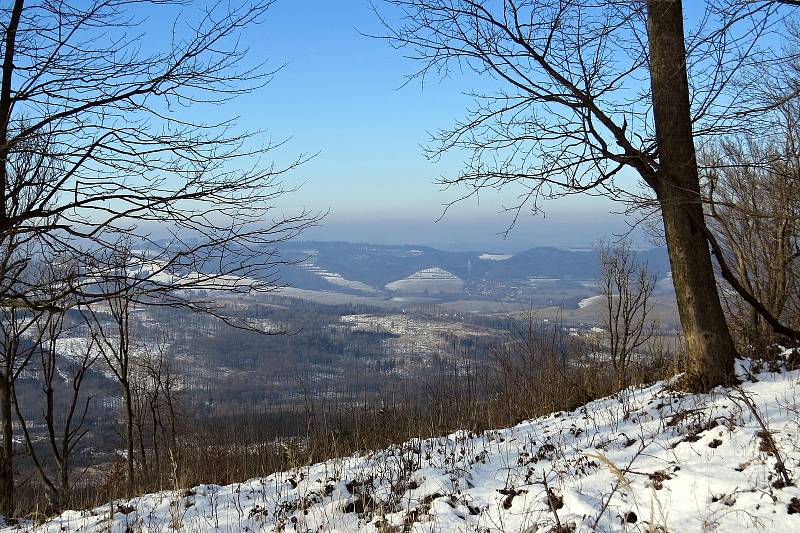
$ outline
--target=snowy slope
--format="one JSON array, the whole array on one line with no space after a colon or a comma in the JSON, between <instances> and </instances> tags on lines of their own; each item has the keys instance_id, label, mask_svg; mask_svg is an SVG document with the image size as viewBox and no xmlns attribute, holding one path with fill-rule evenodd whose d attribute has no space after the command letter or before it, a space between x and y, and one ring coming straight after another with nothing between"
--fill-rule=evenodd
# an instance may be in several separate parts
<instances>
[{"instance_id":1,"label":"snowy slope","mask_svg":"<svg viewBox=\"0 0 800 533\"><path fill-rule=\"evenodd\" d=\"M449 292L459 292L463 290L464 284L463 280L443 269L436 267L421 270L405 278L386 284L385 288L392 291L415 293L432 292L430 293Z\"/></svg>"},{"instance_id":2,"label":"snowy slope","mask_svg":"<svg viewBox=\"0 0 800 533\"><path fill-rule=\"evenodd\" d=\"M800 480L800 371L757 372L749 361L739 361L740 373L747 378L739 390L719 390L709 395L689 395L670 391L663 382L590 403L574 412L558 413L509 428L475 435L464 432L427 440L414 440L397 447L365 455L339 459L225 487L205 485L186 491L151 494L116 505L112 516L108 505L89 512L68 512L35 529L42 532L95 531L493 531L556 531L559 523L564 531L739 531L745 529L788 532L800 530L800 487L783 487L772 446L742 395L748 396L767 425L788 471Z\"/></svg>"}]
</instances>

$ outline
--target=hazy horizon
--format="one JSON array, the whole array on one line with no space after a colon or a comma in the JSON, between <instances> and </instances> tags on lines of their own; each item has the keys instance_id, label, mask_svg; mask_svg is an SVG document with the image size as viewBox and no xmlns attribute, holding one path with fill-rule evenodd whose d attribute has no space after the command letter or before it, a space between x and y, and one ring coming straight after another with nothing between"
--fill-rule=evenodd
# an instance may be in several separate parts
<instances>
[{"instance_id":1,"label":"hazy horizon","mask_svg":"<svg viewBox=\"0 0 800 533\"><path fill-rule=\"evenodd\" d=\"M338 241L390 245L421 245L449 251L473 251L507 253L518 252L540 246L551 246L561 248L590 248L602 240L612 240L625 236L629 237L634 246L646 248L659 245L652 242L641 228L631 229L626 219L619 215L592 212L556 213L547 217L522 215L507 236L503 235L511 220L508 216L459 217L448 216L441 220L409 219L404 220L331 218L319 226L306 231L296 240L309 241Z\"/></svg>"}]
</instances>

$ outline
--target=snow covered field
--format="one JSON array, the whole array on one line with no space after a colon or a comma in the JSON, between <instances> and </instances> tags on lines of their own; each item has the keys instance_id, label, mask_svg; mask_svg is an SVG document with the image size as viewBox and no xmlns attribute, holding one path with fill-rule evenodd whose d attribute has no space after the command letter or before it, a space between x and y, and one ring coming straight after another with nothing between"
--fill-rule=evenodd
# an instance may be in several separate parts
<instances>
[{"instance_id":1,"label":"snow covered field","mask_svg":"<svg viewBox=\"0 0 800 533\"><path fill-rule=\"evenodd\" d=\"M70 511L31 530L43 532L268 531L489 531L493 532L536 531L739 531L747 529L786 532L800 530L800 473L800 371L761 371L749 361L738 361L739 373L745 381L741 387L700 395L676 393L664 383L629 390L612 397L595 401L573 412L559 412L509 428L476 434L460 431L445 437L413 441L382 451L328 461L308 467L289 468L286 472L229 486L204 485L185 490L152 494L85 512Z\"/></svg>"},{"instance_id":2,"label":"snow covered field","mask_svg":"<svg viewBox=\"0 0 800 533\"><path fill-rule=\"evenodd\" d=\"M595 303L599 303L606 298L604 295L596 295L583 299L578 302L578 309L582 309L586 308Z\"/></svg>"},{"instance_id":3,"label":"snow covered field","mask_svg":"<svg viewBox=\"0 0 800 533\"><path fill-rule=\"evenodd\" d=\"M336 273L330 272L313 264L304 265L304 269L321 277L331 284L356 290L367 293L378 294L378 290L364 283L347 279Z\"/></svg>"}]
</instances>

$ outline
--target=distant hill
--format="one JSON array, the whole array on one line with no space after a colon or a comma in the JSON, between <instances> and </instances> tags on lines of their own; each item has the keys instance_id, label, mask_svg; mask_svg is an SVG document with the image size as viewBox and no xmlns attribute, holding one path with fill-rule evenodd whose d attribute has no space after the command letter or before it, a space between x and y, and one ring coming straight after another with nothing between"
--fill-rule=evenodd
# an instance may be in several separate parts
<instances>
[{"instance_id":1,"label":"distant hill","mask_svg":"<svg viewBox=\"0 0 800 533\"><path fill-rule=\"evenodd\" d=\"M287 267L281 270L281 277L283 281L300 288L334 290L348 292L361 292L356 288L363 284L381 291L388 285L428 269L443 269L466 283L483 281L504 282L534 278L553 278L561 280L594 280L598 274L599 262L597 254L591 250L571 250L552 247L536 247L510 256L494 255L489 251L453 252L417 245L393 246L360 243L302 241L284 244L280 249L284 259L305 261L304 266ZM670 270L666 248L654 248L637 252L637 261L646 262L652 273L662 279ZM348 284L328 282L337 276L353 282Z\"/></svg>"},{"instance_id":2,"label":"distant hill","mask_svg":"<svg viewBox=\"0 0 800 533\"><path fill-rule=\"evenodd\" d=\"M485 277L496 280L519 279L525 279L533 277L541 277L565 279L594 279L597 274L599 263L597 255L594 251L577 251L565 250L552 247L540 247L530 249L515 255L508 260L497 262L485 273Z\"/></svg>"}]
</instances>

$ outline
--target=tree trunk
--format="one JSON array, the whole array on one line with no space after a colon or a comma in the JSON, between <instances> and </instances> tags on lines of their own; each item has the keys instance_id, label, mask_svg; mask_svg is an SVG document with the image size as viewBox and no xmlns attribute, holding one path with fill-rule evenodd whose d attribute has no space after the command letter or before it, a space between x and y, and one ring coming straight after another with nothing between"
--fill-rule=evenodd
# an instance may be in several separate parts
<instances>
[{"instance_id":1,"label":"tree trunk","mask_svg":"<svg viewBox=\"0 0 800 533\"><path fill-rule=\"evenodd\" d=\"M60 483L58 498L60 509L69 508L70 498L69 471L69 466L68 457L65 456L61 465L59 473Z\"/></svg>"},{"instance_id":2,"label":"tree trunk","mask_svg":"<svg viewBox=\"0 0 800 533\"><path fill-rule=\"evenodd\" d=\"M13 439L11 389L9 381L10 373L6 373L0 379L0 409L2 432L2 449L0 453L0 514L6 517L14 516L14 489L13 466Z\"/></svg>"},{"instance_id":3,"label":"tree trunk","mask_svg":"<svg viewBox=\"0 0 800 533\"><path fill-rule=\"evenodd\" d=\"M159 489L162 489L161 476L161 464L158 440L158 415L157 408L151 405L152 425L152 435L153 457L155 462L154 469L155 478L158 482Z\"/></svg>"},{"instance_id":4,"label":"tree trunk","mask_svg":"<svg viewBox=\"0 0 800 533\"><path fill-rule=\"evenodd\" d=\"M134 453L134 417L131 392L129 383L123 381L122 386L126 412L126 422L127 466L127 479L128 497L133 497L135 488Z\"/></svg>"},{"instance_id":5,"label":"tree trunk","mask_svg":"<svg viewBox=\"0 0 800 533\"><path fill-rule=\"evenodd\" d=\"M659 167L656 177L656 193L661 207L680 319L688 348L687 385L693 389L700 390L732 382L734 378L734 359L736 352L721 306L708 243L700 224L705 224L692 129L688 82L687 78L682 4L680 0L648 0L648 15L647 19L654 118L658 145Z\"/></svg>"},{"instance_id":6,"label":"tree trunk","mask_svg":"<svg viewBox=\"0 0 800 533\"><path fill-rule=\"evenodd\" d=\"M8 376L3 376L0 385L0 417L0 425L3 429L3 448L0 454L0 512L4 516L14 516L14 467L13 469L14 437L13 428L11 424L11 387L8 381Z\"/></svg>"},{"instance_id":7,"label":"tree trunk","mask_svg":"<svg viewBox=\"0 0 800 533\"><path fill-rule=\"evenodd\" d=\"M14 63L16 43L16 34L24 4L24 0L16 0L7 25L3 24L5 37L2 70L2 79L0 83L0 230L4 235L8 228L8 221L9 215L7 206L8 172L7 163L9 151L8 142L8 131L11 119L12 100L12 79L15 67Z\"/></svg>"}]
</instances>

